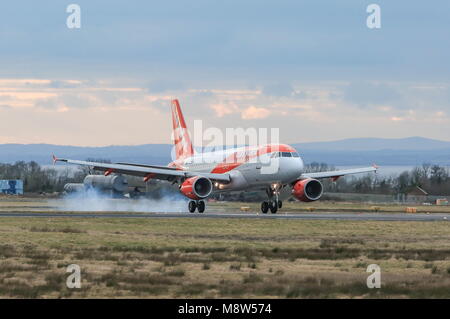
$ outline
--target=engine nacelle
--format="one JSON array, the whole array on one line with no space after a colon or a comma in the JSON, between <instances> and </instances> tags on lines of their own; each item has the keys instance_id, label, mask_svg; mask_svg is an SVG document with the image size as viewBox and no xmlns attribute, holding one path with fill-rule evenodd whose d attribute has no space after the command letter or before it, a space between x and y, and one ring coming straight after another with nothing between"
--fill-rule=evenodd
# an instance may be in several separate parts
<instances>
[{"instance_id":1,"label":"engine nacelle","mask_svg":"<svg viewBox=\"0 0 450 319\"><path fill-rule=\"evenodd\" d=\"M207 178L203 177L195 176L197 177L192 177L187 179L181 184L180 189L181 193L187 197L191 199L196 200L203 199L207 197L211 194L213 187L211 180Z\"/></svg>"},{"instance_id":2,"label":"engine nacelle","mask_svg":"<svg viewBox=\"0 0 450 319\"><path fill-rule=\"evenodd\" d=\"M85 191L85 187L84 184L80 183L68 183L63 186L64 192L69 193L83 192Z\"/></svg>"},{"instance_id":3,"label":"engine nacelle","mask_svg":"<svg viewBox=\"0 0 450 319\"><path fill-rule=\"evenodd\" d=\"M293 187L292 192L293 196L299 200L304 202L308 202L315 201L320 199L323 193L323 186L318 180L314 179L303 179L305 180L300 180L296 182L296 183Z\"/></svg>"},{"instance_id":4,"label":"engine nacelle","mask_svg":"<svg viewBox=\"0 0 450 319\"><path fill-rule=\"evenodd\" d=\"M124 192L128 187L128 182L123 176L119 175L112 175L108 176L98 175L87 175L84 180L83 183L86 189L90 188L94 188L100 190L112 190L116 192Z\"/></svg>"}]
</instances>

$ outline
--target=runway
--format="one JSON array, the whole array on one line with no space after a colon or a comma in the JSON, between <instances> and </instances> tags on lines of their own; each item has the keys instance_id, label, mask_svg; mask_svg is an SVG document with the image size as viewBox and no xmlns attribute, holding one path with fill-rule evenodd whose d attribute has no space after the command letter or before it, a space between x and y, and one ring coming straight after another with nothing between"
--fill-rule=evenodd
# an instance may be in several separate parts
<instances>
[{"instance_id":1,"label":"runway","mask_svg":"<svg viewBox=\"0 0 450 319\"><path fill-rule=\"evenodd\" d=\"M331 212L309 213L295 213L295 212L271 214L260 214L249 212L245 213L241 212L230 212L224 213L220 212L196 213L139 213L117 212L41 212L16 211L12 212L0 212L0 217L24 217L28 218L32 217L41 218L232 218L255 219L318 220L342 220L365 221L450 221L450 214L433 213L431 214L417 213L413 214L399 213L337 213Z\"/></svg>"}]
</instances>

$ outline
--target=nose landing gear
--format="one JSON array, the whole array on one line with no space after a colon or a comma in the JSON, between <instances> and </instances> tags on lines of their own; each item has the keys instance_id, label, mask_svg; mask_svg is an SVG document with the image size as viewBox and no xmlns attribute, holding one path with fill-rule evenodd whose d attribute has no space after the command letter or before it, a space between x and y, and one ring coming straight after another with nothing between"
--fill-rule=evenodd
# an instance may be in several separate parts
<instances>
[{"instance_id":1,"label":"nose landing gear","mask_svg":"<svg viewBox=\"0 0 450 319\"><path fill-rule=\"evenodd\" d=\"M205 208L206 206L204 201L200 200L201 201L189 201L188 208L188 209L190 213L194 213L196 209L197 209L199 213L203 213L205 210Z\"/></svg>"},{"instance_id":2,"label":"nose landing gear","mask_svg":"<svg viewBox=\"0 0 450 319\"><path fill-rule=\"evenodd\" d=\"M269 203L267 201L263 201L261 204L261 210L263 214L266 214L268 211L269 207Z\"/></svg>"},{"instance_id":3,"label":"nose landing gear","mask_svg":"<svg viewBox=\"0 0 450 319\"><path fill-rule=\"evenodd\" d=\"M269 207L272 214L276 214L278 210L278 201L272 200L269 203Z\"/></svg>"},{"instance_id":4,"label":"nose landing gear","mask_svg":"<svg viewBox=\"0 0 450 319\"><path fill-rule=\"evenodd\" d=\"M267 189L266 192L269 198L269 200L261 203L261 211L263 214L267 214L270 209L271 214L276 214L278 210L282 208L282 201L278 199L279 195L279 185L275 185L270 188Z\"/></svg>"}]
</instances>

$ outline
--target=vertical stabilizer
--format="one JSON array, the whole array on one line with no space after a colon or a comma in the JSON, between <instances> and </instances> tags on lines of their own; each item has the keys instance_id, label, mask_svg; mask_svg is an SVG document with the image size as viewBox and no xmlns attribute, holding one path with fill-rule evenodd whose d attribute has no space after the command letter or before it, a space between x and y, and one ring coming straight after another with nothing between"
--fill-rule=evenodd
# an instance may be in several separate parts
<instances>
[{"instance_id":1,"label":"vertical stabilizer","mask_svg":"<svg viewBox=\"0 0 450 319\"><path fill-rule=\"evenodd\" d=\"M173 140L175 148L176 160L188 157L193 156L194 152L191 140L186 125L180 106L179 102L176 98L171 103L172 112L173 130Z\"/></svg>"}]
</instances>

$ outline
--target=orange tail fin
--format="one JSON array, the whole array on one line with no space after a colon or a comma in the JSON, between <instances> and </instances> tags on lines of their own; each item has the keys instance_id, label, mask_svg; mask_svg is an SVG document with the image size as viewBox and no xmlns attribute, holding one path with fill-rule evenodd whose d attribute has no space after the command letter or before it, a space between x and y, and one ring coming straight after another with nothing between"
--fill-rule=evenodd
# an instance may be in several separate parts
<instances>
[{"instance_id":1,"label":"orange tail fin","mask_svg":"<svg viewBox=\"0 0 450 319\"><path fill-rule=\"evenodd\" d=\"M194 150L192 144L189 133L186 127L186 125L180 106L178 99L174 99L171 103L172 110L173 132L173 140L175 148L176 155L176 159L184 158L192 156L194 154Z\"/></svg>"}]
</instances>

